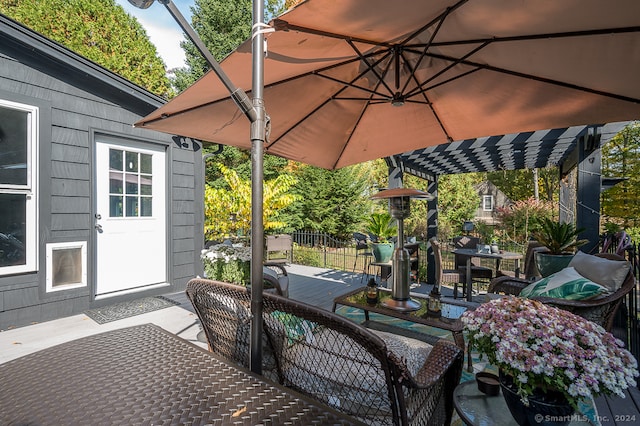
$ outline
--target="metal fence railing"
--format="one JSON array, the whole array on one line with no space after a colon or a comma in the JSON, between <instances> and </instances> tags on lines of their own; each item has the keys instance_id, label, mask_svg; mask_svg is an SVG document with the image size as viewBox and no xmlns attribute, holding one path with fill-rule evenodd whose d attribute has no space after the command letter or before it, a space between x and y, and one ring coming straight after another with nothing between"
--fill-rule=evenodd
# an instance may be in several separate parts
<instances>
[{"instance_id":1,"label":"metal fence railing","mask_svg":"<svg viewBox=\"0 0 640 426\"><path fill-rule=\"evenodd\" d=\"M326 268L357 272L363 272L369 259L356 252L355 245L355 240L340 240L328 234L312 231L296 231L291 234L293 242L293 262L295 263ZM636 358L640 360L640 331L638 313L640 305L640 293L638 287L638 277L640 277L640 264L638 243L629 243L624 250L624 257L630 261L636 281L636 286L626 297L618 313L614 327L613 334L624 342L626 346ZM422 281L426 280L427 262L427 244L423 240L420 244L419 255L419 276ZM445 267L453 267L453 255L443 250L443 261ZM600 246L609 252L620 248L619 242L615 239L604 247ZM504 247L511 251L517 251L518 247ZM508 268L510 265L502 265Z\"/></svg>"}]
</instances>

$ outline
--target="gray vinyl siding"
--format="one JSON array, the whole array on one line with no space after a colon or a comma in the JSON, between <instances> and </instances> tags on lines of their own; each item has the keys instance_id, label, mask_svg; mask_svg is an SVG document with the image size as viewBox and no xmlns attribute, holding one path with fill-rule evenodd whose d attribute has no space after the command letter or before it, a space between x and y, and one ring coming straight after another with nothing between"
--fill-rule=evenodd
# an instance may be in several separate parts
<instances>
[{"instance_id":1,"label":"gray vinyl siding","mask_svg":"<svg viewBox=\"0 0 640 426\"><path fill-rule=\"evenodd\" d=\"M0 277L0 330L80 313L96 304L92 297L92 291L95 287L93 276L94 224L92 208L93 176L93 134L98 133L156 142L169 147L167 153L169 187L167 193L168 247L170 251L168 260L170 288L163 288L164 293L184 290L187 281L200 272L199 251L202 246L202 220L196 217L202 211L202 188L197 188L193 178L202 174L201 152L190 146L187 150L174 144L170 135L135 128L131 125L148 112L135 113L94 94L2 55L2 46L0 46L0 98L38 106L47 105L40 127L39 190L39 272ZM87 241L87 267L88 287L51 293L45 291L45 247L48 242ZM123 297L131 299L149 295L139 293Z\"/></svg>"}]
</instances>

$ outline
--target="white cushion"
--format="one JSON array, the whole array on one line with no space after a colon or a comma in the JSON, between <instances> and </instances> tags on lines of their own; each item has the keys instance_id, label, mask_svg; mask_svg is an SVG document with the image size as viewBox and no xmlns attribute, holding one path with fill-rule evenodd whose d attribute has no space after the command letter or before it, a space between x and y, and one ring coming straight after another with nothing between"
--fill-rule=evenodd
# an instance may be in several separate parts
<instances>
[{"instance_id":1,"label":"white cushion","mask_svg":"<svg viewBox=\"0 0 640 426\"><path fill-rule=\"evenodd\" d=\"M574 267L577 272L584 277L605 287L611 292L615 292L622 286L630 268L630 263L625 260L613 260L599 257L581 252L577 252L571 261L568 266Z\"/></svg>"},{"instance_id":2,"label":"white cushion","mask_svg":"<svg viewBox=\"0 0 640 426\"><path fill-rule=\"evenodd\" d=\"M413 378L418 372L425 362L433 346L425 342L415 339L372 329L368 329L372 332L377 335L385 342L387 349L402 361L406 366Z\"/></svg>"}]
</instances>

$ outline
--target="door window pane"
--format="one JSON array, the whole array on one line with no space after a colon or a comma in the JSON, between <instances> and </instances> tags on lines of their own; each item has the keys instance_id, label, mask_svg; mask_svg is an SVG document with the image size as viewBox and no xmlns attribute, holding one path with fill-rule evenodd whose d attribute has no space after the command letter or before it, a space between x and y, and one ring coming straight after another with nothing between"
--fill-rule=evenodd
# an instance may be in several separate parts
<instances>
[{"instance_id":1,"label":"door window pane","mask_svg":"<svg viewBox=\"0 0 640 426\"><path fill-rule=\"evenodd\" d=\"M152 173L152 155L148 154L142 154L141 152L140 157L140 171L141 173L150 174Z\"/></svg>"},{"instance_id":2,"label":"door window pane","mask_svg":"<svg viewBox=\"0 0 640 426\"><path fill-rule=\"evenodd\" d=\"M121 196L110 196L109 202L110 210L110 217L123 217L123 197Z\"/></svg>"},{"instance_id":3,"label":"door window pane","mask_svg":"<svg viewBox=\"0 0 640 426\"><path fill-rule=\"evenodd\" d=\"M110 178L109 183L110 181L110 187L109 192L112 194L123 194L123 174L120 172L115 172L111 171L109 174Z\"/></svg>"},{"instance_id":4,"label":"door window pane","mask_svg":"<svg viewBox=\"0 0 640 426\"><path fill-rule=\"evenodd\" d=\"M110 170L114 170L121 171L123 170L123 152L122 150L110 149L109 152L109 166Z\"/></svg>"},{"instance_id":5,"label":"door window pane","mask_svg":"<svg viewBox=\"0 0 640 426\"><path fill-rule=\"evenodd\" d=\"M125 156L126 170L128 172L138 172L138 153L134 152L126 152Z\"/></svg>"},{"instance_id":6,"label":"door window pane","mask_svg":"<svg viewBox=\"0 0 640 426\"><path fill-rule=\"evenodd\" d=\"M127 173L126 176L126 194L138 194L138 175L136 174Z\"/></svg>"},{"instance_id":7,"label":"door window pane","mask_svg":"<svg viewBox=\"0 0 640 426\"><path fill-rule=\"evenodd\" d=\"M140 215L143 217L151 217L152 215L152 198L150 197L141 197L141 210Z\"/></svg>"},{"instance_id":8,"label":"door window pane","mask_svg":"<svg viewBox=\"0 0 640 426\"><path fill-rule=\"evenodd\" d=\"M127 196L126 199L126 216L129 217L137 217L138 215L138 202L139 198L134 196L135 197Z\"/></svg>"},{"instance_id":9,"label":"door window pane","mask_svg":"<svg viewBox=\"0 0 640 426\"><path fill-rule=\"evenodd\" d=\"M148 154L114 149L110 149L110 184L109 188L110 204L110 217L152 217L153 194L152 154Z\"/></svg>"}]
</instances>

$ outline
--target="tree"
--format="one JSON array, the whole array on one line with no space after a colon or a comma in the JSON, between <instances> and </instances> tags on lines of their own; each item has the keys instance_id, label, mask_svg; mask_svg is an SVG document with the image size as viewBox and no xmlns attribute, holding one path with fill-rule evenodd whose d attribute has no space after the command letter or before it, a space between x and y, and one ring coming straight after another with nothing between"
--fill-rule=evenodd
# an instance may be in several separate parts
<instances>
[{"instance_id":1,"label":"tree","mask_svg":"<svg viewBox=\"0 0 640 426\"><path fill-rule=\"evenodd\" d=\"M288 223L287 231L305 229L328 233L343 239L350 239L353 232L361 229L364 225L365 220L371 212L371 202L368 197L370 188L367 171L371 165L365 164L347 167L332 171L306 165L297 164L298 168L295 172L298 182L292 190L299 197L298 201L290 206L283 215Z\"/></svg>"},{"instance_id":2,"label":"tree","mask_svg":"<svg viewBox=\"0 0 640 426\"><path fill-rule=\"evenodd\" d=\"M220 61L251 36L252 14L252 0L196 0L192 10L192 26L217 61ZM176 70L173 82L178 91L183 91L203 75L210 67L190 40L186 40L180 43L185 52L187 67ZM268 21L268 16L274 16L282 10L283 5L282 0L266 0L265 15L265 20Z\"/></svg>"},{"instance_id":3,"label":"tree","mask_svg":"<svg viewBox=\"0 0 640 426\"><path fill-rule=\"evenodd\" d=\"M158 95L168 97L172 94L164 63L160 58L155 47L149 40L143 27L112 0L0 0L0 12L12 18L62 45Z\"/></svg>"},{"instance_id":4,"label":"tree","mask_svg":"<svg viewBox=\"0 0 640 426\"><path fill-rule=\"evenodd\" d=\"M497 217L501 224L500 230L503 240L508 240L523 245L529 240L531 233L536 231L540 228L540 224L546 219L552 219L554 211L554 204L547 201L536 200L532 197L527 199L515 201L512 205L502 208L497 208Z\"/></svg>"},{"instance_id":5,"label":"tree","mask_svg":"<svg viewBox=\"0 0 640 426\"><path fill-rule=\"evenodd\" d=\"M457 174L455 175L443 175L439 177L438 186L438 226L439 238L443 240L449 239L451 235L462 232L462 225L464 221L472 220L480 203L480 198L474 186L478 181L478 177L473 174Z\"/></svg>"},{"instance_id":6,"label":"tree","mask_svg":"<svg viewBox=\"0 0 640 426\"><path fill-rule=\"evenodd\" d=\"M238 232L243 235L248 235L251 222L251 181L240 177L234 170L229 169L223 165L218 165L227 183L227 188L214 188L208 185L205 189L205 239L210 240L220 240L227 236ZM288 191L296 182L295 177L287 173L282 173L277 178L265 181L263 187L263 221L265 230L278 229L286 225L279 218L280 212L295 201L297 196ZM229 219L234 216L234 220Z\"/></svg>"},{"instance_id":7,"label":"tree","mask_svg":"<svg viewBox=\"0 0 640 426\"><path fill-rule=\"evenodd\" d=\"M505 170L487 173L487 179L493 183L512 200L524 200L534 196L534 171L531 169L523 169L519 170ZM557 167L547 167L549 168L538 169L538 185L542 189L541 198L548 201L552 201L558 197L559 183L559 173Z\"/></svg>"},{"instance_id":8,"label":"tree","mask_svg":"<svg viewBox=\"0 0 640 426\"><path fill-rule=\"evenodd\" d=\"M602 195L601 211L610 220L626 228L639 226L640 210L640 171L640 122L634 122L626 127L606 144L602 147L602 157L603 165L602 172L603 176L626 178L626 180L605 191Z\"/></svg>"}]
</instances>

